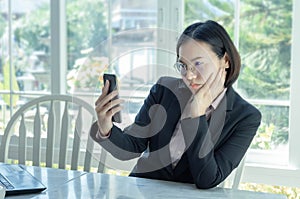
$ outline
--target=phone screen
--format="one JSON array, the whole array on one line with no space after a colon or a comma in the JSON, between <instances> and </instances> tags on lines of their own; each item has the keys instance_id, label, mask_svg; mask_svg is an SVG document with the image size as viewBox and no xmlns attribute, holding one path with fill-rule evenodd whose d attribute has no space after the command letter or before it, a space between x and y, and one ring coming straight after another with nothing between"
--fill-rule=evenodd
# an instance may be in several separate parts
<instances>
[{"instance_id":1,"label":"phone screen","mask_svg":"<svg viewBox=\"0 0 300 199\"><path fill-rule=\"evenodd\" d=\"M107 79L108 80L110 84L109 83L109 87L108 94L112 92L113 90L117 90L118 88L116 75L112 74L105 74L104 73L103 78L104 83L103 81L104 85ZM117 112L112 118L113 123L114 122L121 123L122 119L121 121L121 112ZM116 99L120 96L117 96L113 99Z\"/></svg>"}]
</instances>

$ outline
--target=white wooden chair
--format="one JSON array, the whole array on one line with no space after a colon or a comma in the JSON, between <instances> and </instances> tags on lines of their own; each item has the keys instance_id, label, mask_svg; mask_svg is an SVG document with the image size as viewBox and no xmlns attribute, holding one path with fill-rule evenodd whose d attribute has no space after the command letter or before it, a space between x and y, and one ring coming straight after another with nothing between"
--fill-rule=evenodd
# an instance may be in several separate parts
<instances>
[{"instance_id":1,"label":"white wooden chair","mask_svg":"<svg viewBox=\"0 0 300 199\"><path fill-rule=\"evenodd\" d=\"M90 126L96 118L94 108L89 104L83 100L77 97L65 95L47 95L32 100L26 103L14 113L7 125L1 140L0 153L0 162L8 162L12 160L17 160L19 164L30 164L28 161L32 162L32 165L37 166L56 167L64 169L91 171L93 167L96 172L104 172L104 164L106 155L106 151L98 145L94 146L94 142L89 135ZM85 126L89 128L84 129Z\"/></svg>"},{"instance_id":2,"label":"white wooden chair","mask_svg":"<svg viewBox=\"0 0 300 199\"><path fill-rule=\"evenodd\" d=\"M232 172L223 182L218 185L218 187L226 188L239 189L239 187L243 174L245 164L246 154L245 154L243 158L237 168L234 170Z\"/></svg>"}]
</instances>

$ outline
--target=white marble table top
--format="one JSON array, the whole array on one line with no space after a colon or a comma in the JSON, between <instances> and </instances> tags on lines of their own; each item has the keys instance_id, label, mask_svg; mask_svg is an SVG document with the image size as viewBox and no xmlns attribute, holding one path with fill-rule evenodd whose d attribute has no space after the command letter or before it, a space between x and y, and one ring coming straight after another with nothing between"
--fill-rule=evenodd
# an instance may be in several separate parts
<instances>
[{"instance_id":1,"label":"white marble table top","mask_svg":"<svg viewBox=\"0 0 300 199\"><path fill-rule=\"evenodd\" d=\"M201 190L196 188L195 185L190 184L170 182L164 181L147 179L131 177L127 177L96 173L90 173L75 171L70 171L57 169L33 167L27 167L25 168L48 187L44 192L37 194L24 195L20 196L7 197L8 199L23 198L45 199L51 198L55 199L66 198L87 199L91 198L104 199L166 199L170 198L195 199L213 198L220 199L228 198L235 199L286 199L286 196L281 195L247 191L219 188L215 188L207 190Z\"/></svg>"}]
</instances>

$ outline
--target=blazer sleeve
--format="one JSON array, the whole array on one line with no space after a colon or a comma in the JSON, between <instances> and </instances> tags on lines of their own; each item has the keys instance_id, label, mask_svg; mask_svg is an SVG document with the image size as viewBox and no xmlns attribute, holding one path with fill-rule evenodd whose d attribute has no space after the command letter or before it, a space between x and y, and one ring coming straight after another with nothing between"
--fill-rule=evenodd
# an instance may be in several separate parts
<instances>
[{"instance_id":1,"label":"blazer sleeve","mask_svg":"<svg viewBox=\"0 0 300 199\"><path fill-rule=\"evenodd\" d=\"M231 173L234 168L236 168L246 152L253 139L260 124L261 118L261 114L258 110L251 106L245 115L236 122L231 122L235 124L229 124L230 128L228 129L224 128L221 133L230 135L223 143L216 147L215 143L211 143L210 140L213 140L214 132L210 132L208 124L205 116L201 116L198 118L188 119L182 120L182 127L187 148L187 154L190 170L194 180L195 185L199 188L203 189L215 187L220 183ZM207 150L204 153L203 150ZM195 131L195 126L197 130Z\"/></svg>"},{"instance_id":2,"label":"blazer sleeve","mask_svg":"<svg viewBox=\"0 0 300 199\"><path fill-rule=\"evenodd\" d=\"M149 94L144 101L143 105L136 116L134 123L122 130L113 124L110 135L107 139L97 139L94 132L98 129L97 124L94 124L90 132L91 137L110 153L116 158L122 160L127 160L135 158L140 156L148 147L149 137L151 137L151 132L153 127L151 125L151 116L156 110L152 108L154 104L158 104L163 91L160 86L158 81L151 89Z\"/></svg>"}]
</instances>

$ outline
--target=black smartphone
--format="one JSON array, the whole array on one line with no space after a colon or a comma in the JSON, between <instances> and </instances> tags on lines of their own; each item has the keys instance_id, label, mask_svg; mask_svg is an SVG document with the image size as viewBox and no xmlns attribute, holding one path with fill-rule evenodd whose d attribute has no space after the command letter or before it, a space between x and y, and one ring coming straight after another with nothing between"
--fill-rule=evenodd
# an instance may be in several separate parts
<instances>
[{"instance_id":1,"label":"black smartphone","mask_svg":"<svg viewBox=\"0 0 300 199\"><path fill-rule=\"evenodd\" d=\"M118 88L117 80L116 75L112 74L108 74L107 73L103 74L103 81L104 85L107 79L108 80L110 84L109 83L109 87L108 94L112 92L113 90L117 90ZM112 118L112 121L115 122L120 123L122 122L121 117L121 113L120 111L116 113L115 114ZM116 99L120 96L117 96L113 99Z\"/></svg>"}]
</instances>

